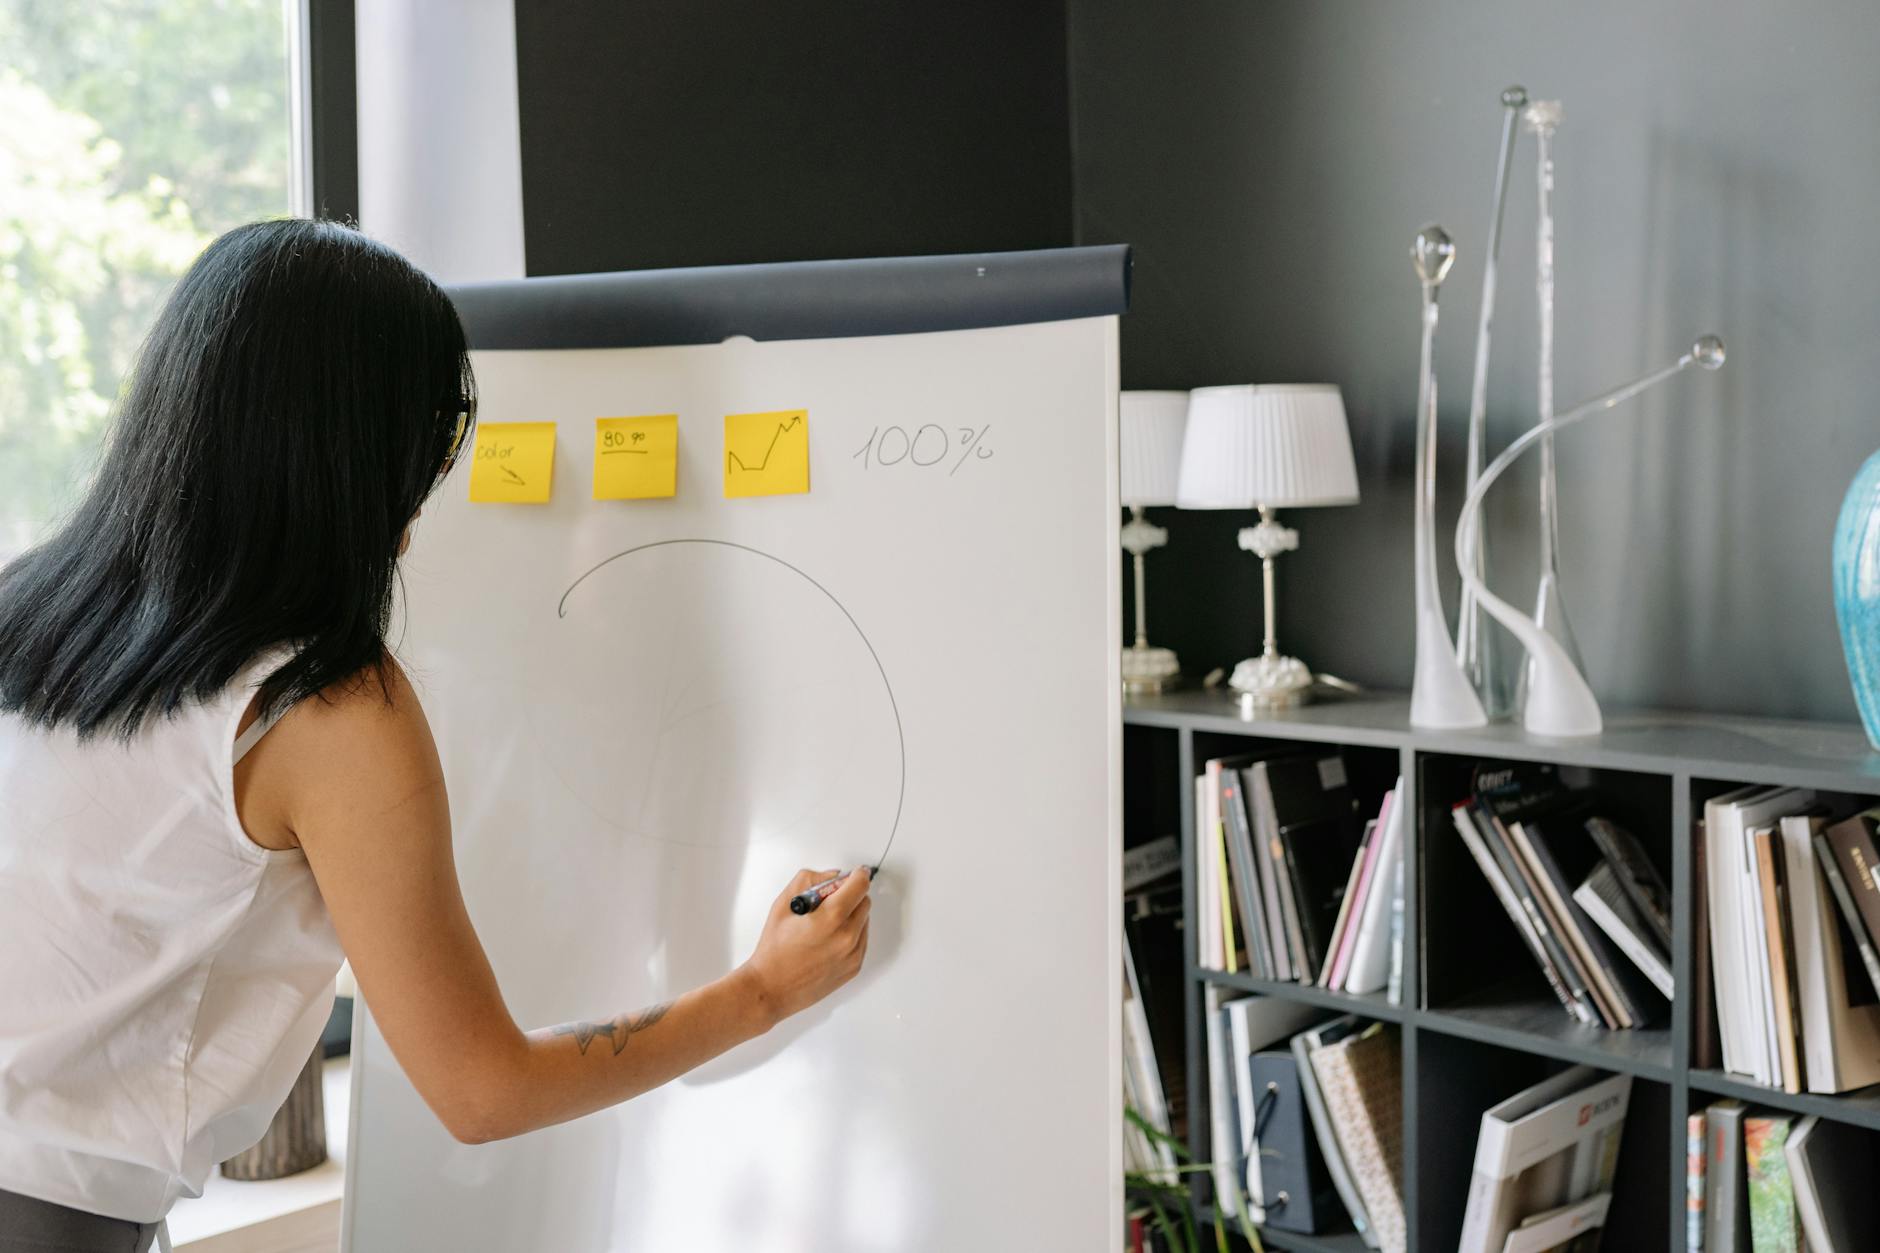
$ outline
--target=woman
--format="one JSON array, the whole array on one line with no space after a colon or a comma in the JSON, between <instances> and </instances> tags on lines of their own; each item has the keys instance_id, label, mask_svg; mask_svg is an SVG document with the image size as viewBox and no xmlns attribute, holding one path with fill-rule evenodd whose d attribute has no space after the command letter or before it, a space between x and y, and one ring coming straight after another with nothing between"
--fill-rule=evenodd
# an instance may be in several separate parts
<instances>
[{"instance_id":1,"label":"woman","mask_svg":"<svg viewBox=\"0 0 1880 1253\"><path fill-rule=\"evenodd\" d=\"M398 560L423 501L448 472L473 423L474 390L463 331L443 291L391 250L337 224L280 220L236 229L213 243L177 285L135 367L96 481L67 524L0 574L0 1250L145 1250L175 1199L198 1194L209 1169L258 1140L318 1038L343 952L400 1064L446 1128L465 1143L500 1139L600 1110L667 1082L823 998L858 972L868 943L868 875L857 872L814 914L791 915L787 897L834 872L803 870L776 899L752 958L725 977L670 1003L524 1032L511 1018L462 901L453 865L445 784L422 708L384 642Z\"/></svg>"}]
</instances>

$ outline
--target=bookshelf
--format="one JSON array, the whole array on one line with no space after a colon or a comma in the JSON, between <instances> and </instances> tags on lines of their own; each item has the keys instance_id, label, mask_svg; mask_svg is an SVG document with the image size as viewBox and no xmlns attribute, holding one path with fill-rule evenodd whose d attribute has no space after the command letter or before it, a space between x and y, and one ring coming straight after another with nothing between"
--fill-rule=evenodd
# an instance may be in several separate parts
<instances>
[{"instance_id":1,"label":"bookshelf","mask_svg":"<svg viewBox=\"0 0 1880 1253\"><path fill-rule=\"evenodd\" d=\"M1399 1024L1403 1048L1404 1203L1412 1253L1452 1250L1459 1236L1480 1115L1490 1104L1568 1065L1583 1064L1635 1076L1606 1247L1684 1250L1684 1126L1687 1113L1721 1097L1844 1122L1880 1134L1880 1086L1838 1096L1785 1093L1726 1073L1691 1068L1693 951L1692 820L1709 796L1745 784L1788 785L1859 794L1880 794L1880 760L1855 725L1644 711L1610 715L1603 735L1585 740L1538 739L1510 722L1464 731L1426 731L1410 727L1406 695L1330 698L1289 712L1245 714L1231 693L1180 691L1125 702L1125 831L1181 835L1184 917L1195 918L1193 779L1207 759L1270 745L1335 745L1345 749L1353 774L1381 794L1377 778L1401 774L1414 820L1407 834L1403 1003L1203 969L1196 964L1189 925L1184 977L1187 1138L1197 1161L1211 1160L1201 989L1209 983ZM1673 972L1677 990L1666 1025L1640 1031L1603 1031L1574 1024L1553 999L1447 818L1470 765L1481 760L1535 761L1582 769L1627 815L1673 889ZM1270 1230L1262 1235L1270 1248L1308 1253L1362 1249L1353 1234L1308 1236ZM1210 1213L1209 1181L1197 1178L1197 1204Z\"/></svg>"}]
</instances>

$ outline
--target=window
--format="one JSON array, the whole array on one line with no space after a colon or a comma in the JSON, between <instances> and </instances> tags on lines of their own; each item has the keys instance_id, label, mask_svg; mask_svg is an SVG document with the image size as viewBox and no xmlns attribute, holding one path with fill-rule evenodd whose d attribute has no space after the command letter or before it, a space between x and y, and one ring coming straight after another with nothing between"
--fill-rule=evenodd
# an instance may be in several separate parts
<instances>
[{"instance_id":1,"label":"window","mask_svg":"<svg viewBox=\"0 0 1880 1253\"><path fill-rule=\"evenodd\" d=\"M303 9L296 0L0 0L0 562L27 547L76 500L95 461L106 422L137 346L173 282L214 235L245 221L288 214L303 200L299 49Z\"/></svg>"}]
</instances>

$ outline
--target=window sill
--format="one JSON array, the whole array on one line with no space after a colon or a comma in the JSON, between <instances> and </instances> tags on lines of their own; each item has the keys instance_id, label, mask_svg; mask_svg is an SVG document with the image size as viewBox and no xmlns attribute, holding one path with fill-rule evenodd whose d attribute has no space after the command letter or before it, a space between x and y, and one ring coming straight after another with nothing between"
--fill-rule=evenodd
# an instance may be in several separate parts
<instances>
[{"instance_id":1,"label":"window sill","mask_svg":"<svg viewBox=\"0 0 1880 1253\"><path fill-rule=\"evenodd\" d=\"M202 1197L178 1201L168 1219L173 1248L182 1253L334 1253L338 1246L350 1088L350 1058L340 1057L325 1061L323 1091L329 1158L322 1165L282 1179L259 1182L230 1181L215 1171L206 1181Z\"/></svg>"}]
</instances>

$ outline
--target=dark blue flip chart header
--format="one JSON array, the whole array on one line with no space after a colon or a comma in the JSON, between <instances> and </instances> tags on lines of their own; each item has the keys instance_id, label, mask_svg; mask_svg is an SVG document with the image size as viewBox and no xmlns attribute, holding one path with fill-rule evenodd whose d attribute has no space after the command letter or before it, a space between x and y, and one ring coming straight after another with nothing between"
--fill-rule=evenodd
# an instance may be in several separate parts
<instances>
[{"instance_id":1,"label":"dark blue flip chart header","mask_svg":"<svg viewBox=\"0 0 1880 1253\"><path fill-rule=\"evenodd\" d=\"M1120 315L1128 308L1131 256L1126 244L1089 247L939 256L761 264L539 277L449 287L474 350L502 350L640 347L716 343L736 335L763 341L919 333Z\"/></svg>"}]
</instances>

